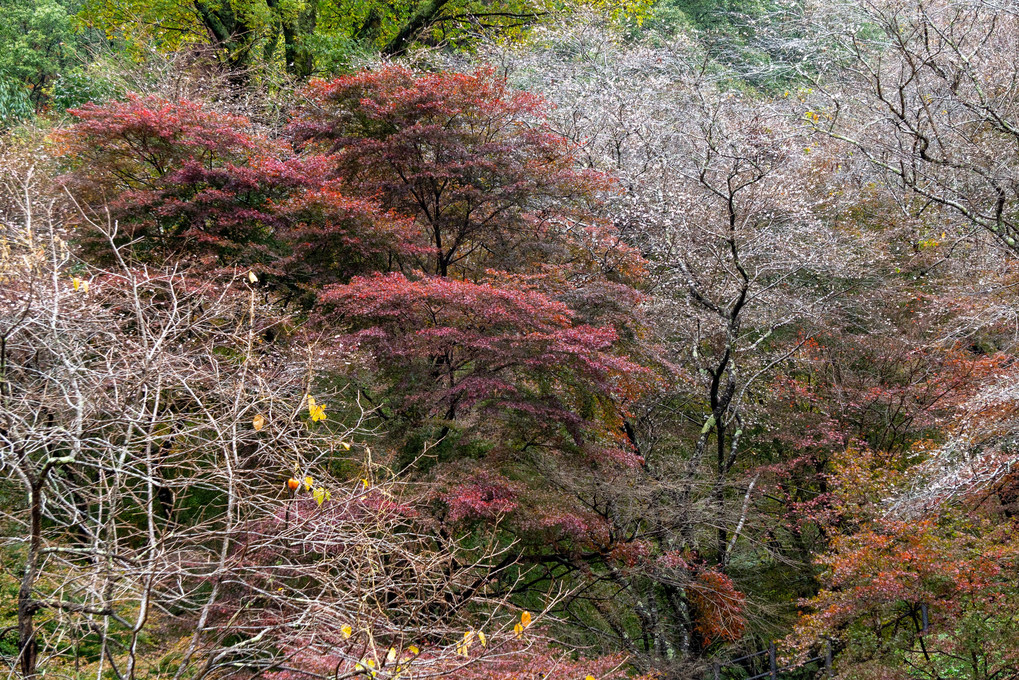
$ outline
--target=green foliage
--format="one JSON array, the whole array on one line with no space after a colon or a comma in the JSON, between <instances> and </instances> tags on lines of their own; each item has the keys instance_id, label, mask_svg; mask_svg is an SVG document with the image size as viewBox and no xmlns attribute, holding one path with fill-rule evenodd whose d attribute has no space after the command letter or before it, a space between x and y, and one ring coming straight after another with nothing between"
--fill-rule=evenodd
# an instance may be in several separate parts
<instances>
[{"instance_id":1,"label":"green foliage","mask_svg":"<svg viewBox=\"0 0 1019 680\"><path fill-rule=\"evenodd\" d=\"M354 69L359 62L367 61L373 54L370 48L350 35L342 32L317 32L313 35L307 36L304 43L314 55L316 73L325 74L339 74L349 72Z\"/></svg>"},{"instance_id":2,"label":"green foliage","mask_svg":"<svg viewBox=\"0 0 1019 680\"><path fill-rule=\"evenodd\" d=\"M117 97L122 94L120 88L113 82L97 71L76 70L58 76L53 83L51 99L51 106L58 111L65 111L90 102L95 103L101 103Z\"/></svg>"},{"instance_id":3,"label":"green foliage","mask_svg":"<svg viewBox=\"0 0 1019 680\"><path fill-rule=\"evenodd\" d=\"M29 89L32 102L38 107L44 100L47 88L58 75L71 69L80 60L79 49L79 40L74 30L72 15L67 6L56 0L0 0L0 73L8 78L25 84Z\"/></svg>"},{"instance_id":4,"label":"green foliage","mask_svg":"<svg viewBox=\"0 0 1019 680\"><path fill-rule=\"evenodd\" d=\"M248 77L267 68L285 70L298 77L349 72L379 52L393 57L414 46L438 46L469 51L487 38L517 39L544 18L578 5L605 15L619 25L640 26L651 13L654 0L582 0L578 3L540 0L412 0L236 0L232 2L187 0L86 0L79 17L83 23L119 43L124 51L138 57L147 49L169 52L204 44L222 65L245 73Z\"/></svg>"},{"instance_id":5,"label":"green foliage","mask_svg":"<svg viewBox=\"0 0 1019 680\"><path fill-rule=\"evenodd\" d=\"M33 111L28 92L21 83L0 74L0 130L10 127L31 116Z\"/></svg>"},{"instance_id":6,"label":"green foliage","mask_svg":"<svg viewBox=\"0 0 1019 680\"><path fill-rule=\"evenodd\" d=\"M633 37L645 35L676 35L682 32L693 31L711 58L722 71L734 70L741 78L731 82L732 86L741 89L750 86L768 91L786 87L796 78L795 67L810 61L810 55L803 53L802 40L805 35L802 0L661 0L650 11L642 30L632 31Z\"/></svg>"}]
</instances>

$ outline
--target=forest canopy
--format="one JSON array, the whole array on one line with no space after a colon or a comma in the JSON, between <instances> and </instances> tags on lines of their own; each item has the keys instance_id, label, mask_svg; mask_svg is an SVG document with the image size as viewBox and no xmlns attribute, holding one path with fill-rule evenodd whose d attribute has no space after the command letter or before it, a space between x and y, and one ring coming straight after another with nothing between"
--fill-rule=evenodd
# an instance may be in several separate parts
<instances>
[{"instance_id":1,"label":"forest canopy","mask_svg":"<svg viewBox=\"0 0 1019 680\"><path fill-rule=\"evenodd\" d=\"M1019 679L1019 364L1019 258L1019 5L1000 0L0 0L0 662L8 677L116 680L386 680Z\"/></svg>"}]
</instances>

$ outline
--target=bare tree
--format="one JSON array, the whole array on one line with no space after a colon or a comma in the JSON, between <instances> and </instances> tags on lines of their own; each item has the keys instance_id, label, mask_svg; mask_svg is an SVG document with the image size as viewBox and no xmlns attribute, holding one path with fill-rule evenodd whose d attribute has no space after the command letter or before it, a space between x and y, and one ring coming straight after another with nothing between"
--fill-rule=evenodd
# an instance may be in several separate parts
<instances>
[{"instance_id":1,"label":"bare tree","mask_svg":"<svg viewBox=\"0 0 1019 680\"><path fill-rule=\"evenodd\" d=\"M7 174L0 274L0 472L24 500L4 512L2 544L21 559L17 626L0 633L17 637L19 652L10 669L27 678L49 673L130 679L152 673L172 678L293 673L311 677L394 677L411 666L426 675L450 672L487 657L456 652L475 617L468 606L484 600L478 586L503 555L483 541L469 551L428 529L413 510L417 492L389 473L384 458L363 445L365 410L356 392L323 379L343 357L265 299L255 276L243 271L229 283L206 284L180 271L155 271L133 266L114 245L117 224L92 224L109 238L116 267L101 271L75 259L61 227L61 202L45 198L31 172ZM505 615L489 622L493 640L515 640Z\"/></svg>"},{"instance_id":2,"label":"bare tree","mask_svg":"<svg viewBox=\"0 0 1019 680\"><path fill-rule=\"evenodd\" d=\"M886 172L888 177L914 194L916 211L940 210L994 236L1004 247L1016 251L1019 237L1019 44L1019 13L1014 3L991 0L873 0L860 4L817 7L817 25L823 40L834 45L837 57L815 82L818 89L817 111L808 113L816 126L845 141Z\"/></svg>"},{"instance_id":3,"label":"bare tree","mask_svg":"<svg viewBox=\"0 0 1019 680\"><path fill-rule=\"evenodd\" d=\"M833 218L832 184L840 178L818 179L834 167L822 137L804 133L797 102L784 99L762 101L724 89L726 73L683 36L670 44L621 45L595 21L579 21L569 27L537 33L526 48L497 48L483 57L501 65L512 83L543 95L555 103L554 124L579 147L588 164L617 176L621 190L605 197L610 215L628 242L640 248L649 264L646 311L654 330L658 354L669 375L662 388L634 407L625 430L643 460L642 466L600 480L543 472L604 520L609 538L599 555L575 556L573 565L587 583L565 606L583 633L633 654L639 668L654 668L676 678L700 671L712 640L741 641L752 609L725 574L740 556L769 555L754 437L768 437L768 381L786 365L844 288L838 277L859 273L862 263Z\"/></svg>"},{"instance_id":4,"label":"bare tree","mask_svg":"<svg viewBox=\"0 0 1019 680\"><path fill-rule=\"evenodd\" d=\"M865 3L817 4L814 12L818 43L831 45L830 60L813 80L815 91L803 99L806 117L816 129L845 144L847 151L864 157L875 170L871 179L897 209L899 222L928 225L929 239L944 242L944 254L920 272L925 276L940 268L939 290L944 297L957 299L955 320L929 341L931 347L951 348L963 343L978 345L981 337L992 336L1003 351L1013 349L1016 312L1011 293L1009 260L1019 249L1019 10L1014 3L991 0L871 0ZM1010 377L1004 374L960 402L957 422L949 428L947 442L914 470L913 484L890 502L893 512L915 515L946 499L1011 484L1010 415L1015 392Z\"/></svg>"}]
</instances>

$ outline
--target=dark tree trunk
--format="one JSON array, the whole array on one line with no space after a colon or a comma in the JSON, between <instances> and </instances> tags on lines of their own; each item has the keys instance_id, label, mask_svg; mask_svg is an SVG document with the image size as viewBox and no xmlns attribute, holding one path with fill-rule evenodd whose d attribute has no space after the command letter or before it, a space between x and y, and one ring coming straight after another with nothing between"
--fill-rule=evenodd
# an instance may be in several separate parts
<instances>
[{"instance_id":1,"label":"dark tree trunk","mask_svg":"<svg viewBox=\"0 0 1019 680\"><path fill-rule=\"evenodd\" d=\"M383 54L389 56L398 56L404 53L410 46L417 35L423 30L432 24L449 0L425 0L421 4L396 35L382 50Z\"/></svg>"},{"instance_id":2,"label":"dark tree trunk","mask_svg":"<svg viewBox=\"0 0 1019 680\"><path fill-rule=\"evenodd\" d=\"M30 488L30 536L27 557L18 595L18 643L21 672L24 678L33 678L36 674L38 647L34 629L34 616L39 606L32 596L33 588L37 575L40 560L42 525L42 484L40 480L32 480Z\"/></svg>"}]
</instances>

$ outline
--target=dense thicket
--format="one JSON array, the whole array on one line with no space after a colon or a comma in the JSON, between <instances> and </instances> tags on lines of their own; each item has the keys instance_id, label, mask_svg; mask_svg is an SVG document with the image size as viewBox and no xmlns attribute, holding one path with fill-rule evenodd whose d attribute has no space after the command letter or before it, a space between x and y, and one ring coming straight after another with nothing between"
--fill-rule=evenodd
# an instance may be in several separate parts
<instances>
[{"instance_id":1,"label":"dense thicket","mask_svg":"<svg viewBox=\"0 0 1019 680\"><path fill-rule=\"evenodd\" d=\"M579 678L748 678L781 666L781 678L1019 679L1015 443L1019 173L1019 9L997 0L741 1L418 3L0 0L0 536L0 653L10 675L113 678Z\"/></svg>"}]
</instances>

